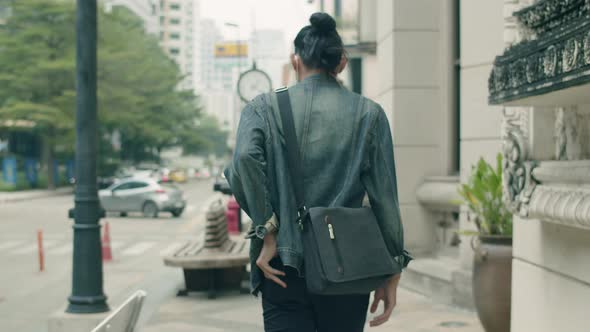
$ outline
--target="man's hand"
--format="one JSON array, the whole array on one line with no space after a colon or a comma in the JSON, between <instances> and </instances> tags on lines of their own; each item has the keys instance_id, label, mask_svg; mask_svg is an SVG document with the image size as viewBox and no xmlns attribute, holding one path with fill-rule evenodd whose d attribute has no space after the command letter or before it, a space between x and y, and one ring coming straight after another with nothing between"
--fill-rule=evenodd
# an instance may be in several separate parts
<instances>
[{"instance_id":1,"label":"man's hand","mask_svg":"<svg viewBox=\"0 0 590 332\"><path fill-rule=\"evenodd\" d=\"M264 243L258 258L256 264L262 271L267 279L271 280L279 285L284 288L288 288L285 282L281 280L278 276L285 276L285 272L274 269L268 263L277 255L276 242L276 235L273 233L267 233L264 237Z\"/></svg>"},{"instance_id":2,"label":"man's hand","mask_svg":"<svg viewBox=\"0 0 590 332\"><path fill-rule=\"evenodd\" d=\"M370 322L370 326L373 327L379 326L388 321L396 304L397 289L401 275L401 273L390 278L383 287L379 288L375 291L373 303L372 304L370 310L371 313L375 313L378 307L380 301L383 301L385 306L382 314L376 317Z\"/></svg>"}]
</instances>

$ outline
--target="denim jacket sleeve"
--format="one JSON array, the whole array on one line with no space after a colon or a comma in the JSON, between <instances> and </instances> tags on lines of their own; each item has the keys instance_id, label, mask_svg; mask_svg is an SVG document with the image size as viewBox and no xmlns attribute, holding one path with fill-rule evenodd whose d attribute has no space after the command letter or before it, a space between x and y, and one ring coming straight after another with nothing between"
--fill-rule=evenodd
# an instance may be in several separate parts
<instances>
[{"instance_id":1,"label":"denim jacket sleeve","mask_svg":"<svg viewBox=\"0 0 590 332\"><path fill-rule=\"evenodd\" d=\"M405 268L412 258L404 248L404 237L399 206L396 175L392 137L388 120L383 110L378 107L368 139L368 146L367 161L361 175L361 179L369 197L370 203L378 221L388 249L395 261Z\"/></svg>"},{"instance_id":2,"label":"denim jacket sleeve","mask_svg":"<svg viewBox=\"0 0 590 332\"><path fill-rule=\"evenodd\" d=\"M253 220L253 228L263 227L266 222L274 217L273 210L270 203L267 177L266 144L268 137L268 132L265 120L254 102L250 102L242 111L236 137L236 144L232 161L224 173L236 200L245 213Z\"/></svg>"}]
</instances>

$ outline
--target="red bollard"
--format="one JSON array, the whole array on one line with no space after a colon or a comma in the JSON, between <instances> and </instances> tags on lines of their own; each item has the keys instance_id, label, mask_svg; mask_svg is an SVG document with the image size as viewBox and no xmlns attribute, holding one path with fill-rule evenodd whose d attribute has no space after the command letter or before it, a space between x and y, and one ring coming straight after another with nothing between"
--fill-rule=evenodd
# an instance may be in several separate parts
<instances>
[{"instance_id":1,"label":"red bollard","mask_svg":"<svg viewBox=\"0 0 590 332\"><path fill-rule=\"evenodd\" d=\"M110 233L109 226L108 222L105 222L105 226L102 241L102 260L107 262L112 261L112 254L110 242Z\"/></svg>"},{"instance_id":2,"label":"red bollard","mask_svg":"<svg viewBox=\"0 0 590 332\"><path fill-rule=\"evenodd\" d=\"M227 204L226 217L227 221L228 231L231 234L240 234L239 216L240 212L240 206L232 195Z\"/></svg>"},{"instance_id":3,"label":"red bollard","mask_svg":"<svg viewBox=\"0 0 590 332\"><path fill-rule=\"evenodd\" d=\"M44 271L44 258L43 243L43 239L42 230L38 230L37 235L38 252L39 266L39 271L42 272Z\"/></svg>"}]
</instances>

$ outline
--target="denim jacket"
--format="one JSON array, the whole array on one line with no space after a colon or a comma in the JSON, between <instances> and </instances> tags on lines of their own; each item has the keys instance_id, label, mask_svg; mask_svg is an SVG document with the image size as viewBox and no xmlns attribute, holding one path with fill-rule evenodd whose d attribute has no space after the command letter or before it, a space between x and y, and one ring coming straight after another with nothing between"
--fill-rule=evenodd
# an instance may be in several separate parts
<instances>
[{"instance_id":1,"label":"denim jacket","mask_svg":"<svg viewBox=\"0 0 590 332\"><path fill-rule=\"evenodd\" d=\"M307 207L319 206L324 207L336 206L356 208L361 207L366 193L379 223L389 252L402 269L412 259L404 249L404 240L398 200L392 137L388 120L382 108L373 101L344 89L333 77L320 74L309 77L288 89L290 96L304 175L305 201ZM275 93L259 95L246 106L241 114L233 160L224 173L240 206L253 221L253 227L262 226L271 218L278 219L277 252L284 265L296 268L301 274L303 251L300 230L296 222L297 211L288 168L280 115ZM253 237L250 248L252 293L256 295L263 276L255 263L263 244L262 238Z\"/></svg>"}]
</instances>

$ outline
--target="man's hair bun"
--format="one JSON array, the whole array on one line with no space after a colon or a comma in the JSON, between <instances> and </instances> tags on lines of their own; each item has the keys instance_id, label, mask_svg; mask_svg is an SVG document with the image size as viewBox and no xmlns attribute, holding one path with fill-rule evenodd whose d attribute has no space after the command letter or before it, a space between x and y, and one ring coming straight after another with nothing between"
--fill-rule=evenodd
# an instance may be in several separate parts
<instances>
[{"instance_id":1,"label":"man's hair bun","mask_svg":"<svg viewBox=\"0 0 590 332\"><path fill-rule=\"evenodd\" d=\"M317 69L322 69L330 73L334 72L340 63L344 52L344 47L341 38L336 29L336 22L329 14L323 13L315 13L310 18L310 25L303 27L297 35L294 41L295 53L298 54L305 65L310 68Z\"/></svg>"},{"instance_id":2,"label":"man's hair bun","mask_svg":"<svg viewBox=\"0 0 590 332\"><path fill-rule=\"evenodd\" d=\"M312 27L318 32L323 33L328 33L336 30L336 23L334 19L328 14L319 12L313 14L310 18L310 22Z\"/></svg>"}]
</instances>

